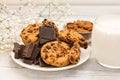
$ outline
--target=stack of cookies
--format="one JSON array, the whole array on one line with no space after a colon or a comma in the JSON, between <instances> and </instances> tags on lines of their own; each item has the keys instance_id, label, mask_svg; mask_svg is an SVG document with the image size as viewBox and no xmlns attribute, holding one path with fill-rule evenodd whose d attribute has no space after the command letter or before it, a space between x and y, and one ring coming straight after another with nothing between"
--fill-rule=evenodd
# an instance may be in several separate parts
<instances>
[{"instance_id":1,"label":"stack of cookies","mask_svg":"<svg viewBox=\"0 0 120 80\"><path fill-rule=\"evenodd\" d=\"M42 23L30 24L22 30L21 34L20 35L22 40L24 44L25 45L21 45L17 43L14 43L14 47L13 51L15 54L15 58L18 59L22 59L24 63L31 64L33 64L43 66L50 66L61 67L66 66L72 64L77 64L80 59L80 47L84 48L86 49L88 45L87 42L84 37L80 34L73 30L66 29L58 32L58 29L54 22L53 22L50 20L45 19Z\"/></svg>"}]
</instances>

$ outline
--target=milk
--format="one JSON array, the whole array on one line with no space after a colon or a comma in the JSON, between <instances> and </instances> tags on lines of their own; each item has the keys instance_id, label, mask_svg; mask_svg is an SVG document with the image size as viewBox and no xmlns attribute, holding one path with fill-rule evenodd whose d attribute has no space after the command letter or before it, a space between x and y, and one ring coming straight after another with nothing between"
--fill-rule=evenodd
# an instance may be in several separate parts
<instances>
[{"instance_id":1,"label":"milk","mask_svg":"<svg viewBox=\"0 0 120 80\"><path fill-rule=\"evenodd\" d=\"M106 16L103 16L96 19L93 29L92 36L92 53L94 53L95 54L97 59L100 64L106 67L113 68L120 68L120 15L110 15Z\"/></svg>"}]
</instances>

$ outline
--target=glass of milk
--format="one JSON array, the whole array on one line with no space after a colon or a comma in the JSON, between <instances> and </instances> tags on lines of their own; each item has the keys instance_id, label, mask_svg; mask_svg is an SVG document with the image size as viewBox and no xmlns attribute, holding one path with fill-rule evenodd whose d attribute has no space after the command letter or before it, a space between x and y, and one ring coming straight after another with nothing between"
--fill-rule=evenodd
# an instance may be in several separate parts
<instances>
[{"instance_id":1,"label":"glass of milk","mask_svg":"<svg viewBox=\"0 0 120 80\"><path fill-rule=\"evenodd\" d=\"M100 64L106 67L111 68L120 69L120 15L105 15L107 16L102 16L97 18L95 21L94 28L93 26L92 39L92 53L94 53L95 54L97 59Z\"/></svg>"}]
</instances>

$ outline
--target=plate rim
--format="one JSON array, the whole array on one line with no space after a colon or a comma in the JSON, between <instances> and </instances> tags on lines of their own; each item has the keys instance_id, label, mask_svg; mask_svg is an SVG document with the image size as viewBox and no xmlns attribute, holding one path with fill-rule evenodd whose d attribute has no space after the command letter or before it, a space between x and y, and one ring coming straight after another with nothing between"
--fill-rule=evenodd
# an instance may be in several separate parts
<instances>
[{"instance_id":1,"label":"plate rim","mask_svg":"<svg viewBox=\"0 0 120 80\"><path fill-rule=\"evenodd\" d=\"M84 58L81 63L81 60L76 64L63 67L57 67L53 68L41 67L37 65L31 64L33 65L35 65L33 67L29 67L32 66L23 62L19 63L21 62L18 61L23 59L15 59L14 54L11 50L11 54L10 55L11 57L14 62L22 67L24 67L28 69L42 71L58 71L70 69L78 66L86 62L89 58L91 54L91 50L89 45L87 49L80 48L83 49L81 50L81 54L83 54L82 51L82 50L88 51L90 52L87 53L87 57L86 55L85 60ZM35 66L38 66L39 68L34 67ZM80 57L80 59L81 59L81 58Z\"/></svg>"}]
</instances>

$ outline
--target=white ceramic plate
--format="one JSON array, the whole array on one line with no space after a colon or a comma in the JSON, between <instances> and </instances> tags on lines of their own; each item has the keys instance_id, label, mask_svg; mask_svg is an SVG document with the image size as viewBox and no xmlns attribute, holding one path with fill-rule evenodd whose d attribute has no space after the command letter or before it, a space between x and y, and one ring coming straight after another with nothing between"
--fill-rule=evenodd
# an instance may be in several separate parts
<instances>
[{"instance_id":1,"label":"white ceramic plate","mask_svg":"<svg viewBox=\"0 0 120 80\"><path fill-rule=\"evenodd\" d=\"M86 49L81 48L81 53L80 60L77 64L65 66L66 67L41 67L38 65L33 65L35 64L31 65L28 64L24 63L23 63L22 59L16 59L14 58L14 54L15 53L11 52L11 56L14 62L15 62L23 67L24 67L35 70L46 71L55 71L64 70L76 67L80 65L88 60L90 56L90 50L91 52L90 47L89 47Z\"/></svg>"}]
</instances>

